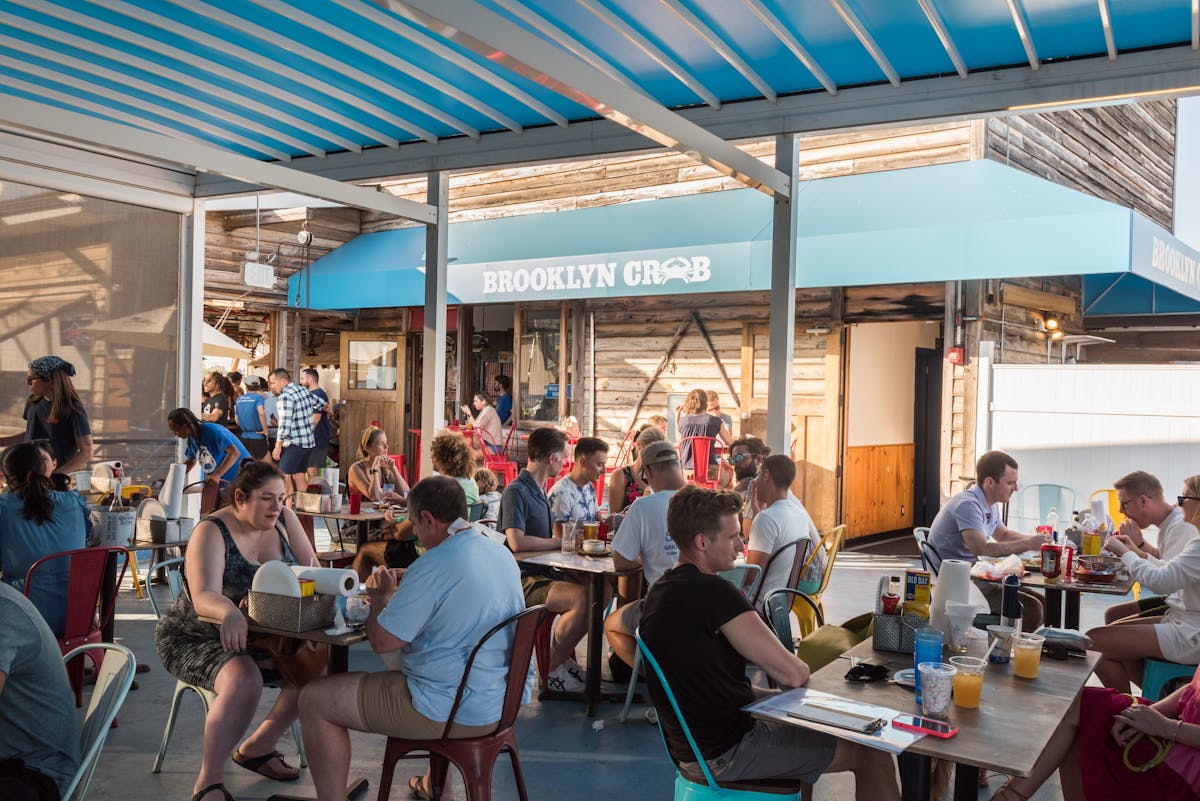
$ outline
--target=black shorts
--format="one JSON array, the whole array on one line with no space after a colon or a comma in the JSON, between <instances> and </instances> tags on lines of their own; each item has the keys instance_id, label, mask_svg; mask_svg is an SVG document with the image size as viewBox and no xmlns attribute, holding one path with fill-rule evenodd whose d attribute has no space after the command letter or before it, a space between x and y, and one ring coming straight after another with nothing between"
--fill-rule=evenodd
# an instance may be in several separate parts
<instances>
[{"instance_id":1,"label":"black shorts","mask_svg":"<svg viewBox=\"0 0 1200 801\"><path fill-rule=\"evenodd\" d=\"M307 467L312 448L304 448L297 445L290 445L283 448L279 462L279 469L286 475L305 474Z\"/></svg>"},{"instance_id":2,"label":"black shorts","mask_svg":"<svg viewBox=\"0 0 1200 801\"><path fill-rule=\"evenodd\" d=\"M266 438L252 439L243 436L239 439L254 459L262 459L268 452L268 444Z\"/></svg>"},{"instance_id":3,"label":"black shorts","mask_svg":"<svg viewBox=\"0 0 1200 801\"><path fill-rule=\"evenodd\" d=\"M324 445L319 445L311 449L308 462L307 467L311 468L320 469L325 468L328 458L328 444Z\"/></svg>"},{"instance_id":4,"label":"black shorts","mask_svg":"<svg viewBox=\"0 0 1200 801\"><path fill-rule=\"evenodd\" d=\"M60 797L59 789L55 781L50 777L26 766L20 758L0 760L0 787L4 788L4 798L8 801L57 801Z\"/></svg>"}]
</instances>

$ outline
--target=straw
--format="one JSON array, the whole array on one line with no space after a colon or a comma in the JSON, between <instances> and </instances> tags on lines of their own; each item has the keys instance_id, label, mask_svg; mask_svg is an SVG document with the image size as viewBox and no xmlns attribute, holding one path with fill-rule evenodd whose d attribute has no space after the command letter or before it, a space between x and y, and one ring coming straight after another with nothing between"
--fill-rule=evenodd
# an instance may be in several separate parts
<instances>
[{"instance_id":1,"label":"straw","mask_svg":"<svg viewBox=\"0 0 1200 801\"><path fill-rule=\"evenodd\" d=\"M990 664L990 656L992 652L1000 642L1001 638L997 635L994 639L991 645L988 649L983 658L985 664L983 670L986 671L987 664Z\"/></svg>"}]
</instances>

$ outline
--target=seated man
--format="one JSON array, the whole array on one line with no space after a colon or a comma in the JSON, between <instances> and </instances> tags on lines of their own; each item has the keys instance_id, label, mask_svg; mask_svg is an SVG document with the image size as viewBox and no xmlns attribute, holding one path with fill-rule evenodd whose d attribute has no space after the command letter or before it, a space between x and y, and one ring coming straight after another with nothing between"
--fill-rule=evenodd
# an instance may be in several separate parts
<instances>
[{"instance_id":1,"label":"seated man","mask_svg":"<svg viewBox=\"0 0 1200 801\"><path fill-rule=\"evenodd\" d=\"M1200 534L1194 526L1185 520L1182 508L1166 502L1161 483L1153 475L1137 470L1114 483L1121 509L1126 516L1119 535L1108 539L1105 549L1121 558L1132 578L1152 592L1163 594L1165 598L1147 599L1146 608L1157 605L1164 614L1130 619L1088 631L1094 648L1103 655L1094 670L1105 687L1129 693L1131 682L1141 684L1144 659L1153 657L1188 664L1200 662ZM1144 540L1141 529L1153 525L1159 528L1159 554Z\"/></svg>"},{"instance_id":2,"label":"seated man","mask_svg":"<svg viewBox=\"0 0 1200 801\"><path fill-rule=\"evenodd\" d=\"M641 454L643 479L650 487L653 493L637 500L631 505L613 540L612 547L614 566L619 570L642 569L647 585L651 586L676 563L679 551L667 530L667 514L670 498L686 484L677 449L669 442L652 442ZM626 665L632 668L636 647L635 634L640 623L642 611L639 575L633 574L618 578L618 607L605 621L605 630L609 643L617 657ZM618 678L621 671L617 668L613 678Z\"/></svg>"},{"instance_id":3,"label":"seated man","mask_svg":"<svg viewBox=\"0 0 1200 801\"><path fill-rule=\"evenodd\" d=\"M991 451L980 457L976 466L976 486L957 494L939 511L930 527L928 541L936 552L933 556L935 570L940 568L941 560L956 559L973 563L981 556L1004 556L1038 549L1049 539L1039 534L1024 535L1003 525L995 505L1008 502L1017 489L1018 465L1012 457L1000 451ZM1044 618L1044 601L1039 594L1023 589L1019 591L1023 607L1022 630L1029 632L1040 627ZM990 614L999 614L1003 588L1000 582L975 581L990 605Z\"/></svg>"},{"instance_id":4,"label":"seated man","mask_svg":"<svg viewBox=\"0 0 1200 801\"><path fill-rule=\"evenodd\" d=\"M756 664L783 687L802 686L810 677L807 665L782 646L739 590L716 574L732 568L742 544L737 517L742 502L736 494L714 492L689 485L672 496L668 511L668 530L679 549L679 562L652 586L646 600L640 634L661 667L703 757L717 781L792 780L812 783L824 773L851 771L855 777L855 797L861 801L895 801L900 798L894 762L889 754L807 729L753 718L741 708L755 700L755 693L745 675L747 661ZM672 758L688 776L701 776L700 768L658 681L648 683Z\"/></svg>"},{"instance_id":5,"label":"seated man","mask_svg":"<svg viewBox=\"0 0 1200 801\"><path fill-rule=\"evenodd\" d=\"M763 598L772 590L786 586L796 553L809 564L801 578L801 590L814 593L818 590L826 562L826 554L816 550L821 540L821 534L806 509L790 491L796 475L795 463L787 455L777 454L765 458L754 484L754 491L762 509L754 517L751 525L746 560L766 570L772 556L793 542L804 540L796 545L793 552L780 557L770 566L770 570L762 577L758 597Z\"/></svg>"},{"instance_id":6,"label":"seated man","mask_svg":"<svg viewBox=\"0 0 1200 801\"><path fill-rule=\"evenodd\" d=\"M467 523L466 495L456 480L434 475L413 486L409 499L410 520L425 553L406 570L398 586L391 570L379 570L366 581L371 609L365 628L373 650L398 664L394 669L371 673L355 672L325 677L304 686L299 703L304 740L319 801L344 801L350 760L349 729L412 739L440 738L471 650L491 628L525 608L517 567L510 554ZM500 718L507 680L507 663L512 634L493 637L477 656L450 737L475 737L489 733ZM414 793L430 794L426 780L415 776L409 785Z\"/></svg>"},{"instance_id":7,"label":"seated man","mask_svg":"<svg viewBox=\"0 0 1200 801\"><path fill-rule=\"evenodd\" d=\"M562 468L567 442L565 432L545 426L532 432L527 442L528 464L504 490L501 501L499 530L504 533L508 547L514 552L544 551L561 549L561 537L554 536L548 498L542 488L551 477L558 475ZM522 563L520 567L522 587L527 605L545 604L550 613L559 614L553 635L546 689L555 692L581 692L585 687L583 670L573 658L574 648L587 631L587 592L584 586L568 579L558 571L547 567Z\"/></svg>"},{"instance_id":8,"label":"seated man","mask_svg":"<svg viewBox=\"0 0 1200 801\"><path fill-rule=\"evenodd\" d=\"M0 796L7 801L45 801L59 798L74 776L80 762L79 737L73 693L69 684L58 644L41 614L25 596L8 584L0 583L0 732Z\"/></svg>"},{"instance_id":9,"label":"seated man","mask_svg":"<svg viewBox=\"0 0 1200 801\"><path fill-rule=\"evenodd\" d=\"M598 520L599 508L596 495L595 484L603 473L607 463L608 445L602 440L592 437L582 437L576 442L574 454L575 461L569 474L559 479L552 488L548 496L553 524L554 536L561 538L563 522L571 521L577 522Z\"/></svg>"}]
</instances>

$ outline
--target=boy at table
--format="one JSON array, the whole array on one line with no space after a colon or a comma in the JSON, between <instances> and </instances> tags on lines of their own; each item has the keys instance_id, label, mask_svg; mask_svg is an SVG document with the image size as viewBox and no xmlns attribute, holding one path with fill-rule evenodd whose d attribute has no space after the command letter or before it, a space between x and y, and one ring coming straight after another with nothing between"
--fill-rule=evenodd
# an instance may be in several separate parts
<instances>
[{"instance_id":1,"label":"boy at table","mask_svg":"<svg viewBox=\"0 0 1200 801\"><path fill-rule=\"evenodd\" d=\"M305 686L300 699L302 730L318 801L344 801L350 761L350 729L409 739L440 738L470 653L479 639L493 627L525 609L517 565L510 554L467 522L466 494L455 479L432 475L414 485L408 500L413 530L426 552L406 570L398 584L392 570L378 570L366 582L371 610L365 627L371 646L393 669L372 673L356 672L324 677ZM450 737L477 737L491 732L500 718L507 678L507 662L512 643L512 632L491 638L477 656ZM415 797L429 798L428 777L413 777L409 787Z\"/></svg>"},{"instance_id":2,"label":"boy at table","mask_svg":"<svg viewBox=\"0 0 1200 801\"><path fill-rule=\"evenodd\" d=\"M791 780L813 784L824 773L851 771L855 777L855 798L859 801L897 801L900 797L894 761L887 753L835 738L827 734L772 721L757 720L741 709L756 699L745 673L747 662L757 665L783 687L804 686L810 674L809 667L781 644L741 592L717 573L731 569L742 546L738 518L741 496L688 486L675 493L668 506L667 530L679 549L678 563L653 584L646 598L640 632L664 673L700 751L717 781ZM659 682L651 679L649 687L672 759L688 777L703 775Z\"/></svg>"}]
</instances>

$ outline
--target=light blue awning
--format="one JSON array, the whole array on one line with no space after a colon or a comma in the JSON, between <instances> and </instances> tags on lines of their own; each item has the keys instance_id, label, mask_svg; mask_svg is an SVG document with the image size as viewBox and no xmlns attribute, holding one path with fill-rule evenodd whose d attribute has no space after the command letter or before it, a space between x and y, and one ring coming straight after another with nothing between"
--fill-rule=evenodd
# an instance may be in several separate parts
<instances>
[{"instance_id":1,"label":"light blue awning","mask_svg":"<svg viewBox=\"0 0 1200 801\"><path fill-rule=\"evenodd\" d=\"M968 279L1079 275L1098 275L1149 282L1200 302L1199 254L1136 212L990 161L983 160L804 182L796 198L799 208L797 287L827 287ZM481 303L763 290L770 289L771 199L753 190L739 190L596 208L450 225L448 284L452 302ZM422 305L424 230L417 227L361 236L312 265L312 309ZM303 275L289 278L289 302L304 307Z\"/></svg>"}]
</instances>

